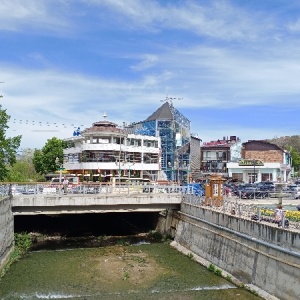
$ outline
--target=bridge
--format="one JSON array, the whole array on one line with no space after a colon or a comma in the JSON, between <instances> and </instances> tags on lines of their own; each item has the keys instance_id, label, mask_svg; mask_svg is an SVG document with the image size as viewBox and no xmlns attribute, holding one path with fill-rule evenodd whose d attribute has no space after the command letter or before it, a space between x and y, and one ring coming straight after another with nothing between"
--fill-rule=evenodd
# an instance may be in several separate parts
<instances>
[{"instance_id":1,"label":"bridge","mask_svg":"<svg viewBox=\"0 0 300 300\"><path fill-rule=\"evenodd\" d=\"M102 213L115 212L158 212L167 209L172 209L179 210L182 199L182 187L178 186L157 186L149 185L140 187L134 186L125 186L113 188L105 186L92 188L82 186L81 192L68 190L66 195L62 191L55 188L46 187L37 186L30 186L30 188L19 187L12 195L12 212L15 216L19 215L58 214ZM23 191L18 193L16 191Z\"/></svg>"}]
</instances>

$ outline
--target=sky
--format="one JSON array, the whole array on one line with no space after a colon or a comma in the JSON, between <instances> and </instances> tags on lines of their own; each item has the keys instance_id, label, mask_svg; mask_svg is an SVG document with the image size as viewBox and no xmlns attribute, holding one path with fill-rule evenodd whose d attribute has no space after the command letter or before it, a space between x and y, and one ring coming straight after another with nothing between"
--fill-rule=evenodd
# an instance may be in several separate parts
<instances>
[{"instance_id":1,"label":"sky","mask_svg":"<svg viewBox=\"0 0 300 300\"><path fill-rule=\"evenodd\" d=\"M22 0L0 0L0 96L0 104L11 117L8 124L7 137L23 135L20 150L28 148L42 148L49 138L56 137L61 139L71 137L76 128L84 129L107 116L107 120L119 124L143 121L160 107L168 99L172 98L173 105L191 121L191 132L205 142L236 135L244 142L255 139L268 139L282 136L299 135L300 121L300 0L294 0L185 0Z\"/></svg>"}]
</instances>

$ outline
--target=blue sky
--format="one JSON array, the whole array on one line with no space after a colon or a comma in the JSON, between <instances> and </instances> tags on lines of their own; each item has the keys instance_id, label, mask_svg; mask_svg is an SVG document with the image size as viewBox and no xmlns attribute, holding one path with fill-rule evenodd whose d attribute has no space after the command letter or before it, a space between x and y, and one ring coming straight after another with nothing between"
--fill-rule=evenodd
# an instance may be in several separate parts
<instances>
[{"instance_id":1,"label":"blue sky","mask_svg":"<svg viewBox=\"0 0 300 300\"><path fill-rule=\"evenodd\" d=\"M70 137L77 126L82 129L91 126L93 122L102 120L105 112L110 121L120 124L144 120L163 104L161 100L167 97L176 98L172 104L191 121L192 132L197 134L204 142L219 139L225 136L236 135L243 140L272 138L276 136L298 135L300 126L299 110L300 104L300 0L233 0L229 1L137 0L0 0L0 81L5 82L0 84L0 103L11 117L7 136L23 135L21 148L40 148L53 136L60 138Z\"/></svg>"}]
</instances>

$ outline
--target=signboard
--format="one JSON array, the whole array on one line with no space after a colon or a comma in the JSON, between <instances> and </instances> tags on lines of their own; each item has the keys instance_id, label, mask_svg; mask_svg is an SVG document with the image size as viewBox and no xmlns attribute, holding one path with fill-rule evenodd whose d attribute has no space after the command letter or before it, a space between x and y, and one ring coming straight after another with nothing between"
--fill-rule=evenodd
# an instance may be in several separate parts
<instances>
[{"instance_id":1,"label":"signboard","mask_svg":"<svg viewBox=\"0 0 300 300\"><path fill-rule=\"evenodd\" d=\"M63 174L67 174L70 172L64 169L66 168L58 168L57 172L56 170L55 173L59 174L61 172Z\"/></svg>"},{"instance_id":2,"label":"signboard","mask_svg":"<svg viewBox=\"0 0 300 300\"><path fill-rule=\"evenodd\" d=\"M243 159L239 161L239 166L264 166L264 165L263 161L255 159L254 160L252 159Z\"/></svg>"}]
</instances>

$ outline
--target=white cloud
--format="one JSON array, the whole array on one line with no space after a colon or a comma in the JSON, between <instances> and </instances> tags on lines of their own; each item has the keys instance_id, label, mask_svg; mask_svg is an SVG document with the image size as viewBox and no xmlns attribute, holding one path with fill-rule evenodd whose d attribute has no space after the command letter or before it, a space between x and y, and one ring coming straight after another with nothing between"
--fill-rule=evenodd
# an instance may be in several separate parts
<instances>
[{"instance_id":1,"label":"white cloud","mask_svg":"<svg viewBox=\"0 0 300 300\"><path fill-rule=\"evenodd\" d=\"M207 1L202 4L198 1L170 2L166 4L164 1L145 1L129 0L125 2L122 0L105 0L103 1L89 1L100 6L104 5L109 8L116 14L125 18L122 22L119 18L118 21L124 25L124 28L137 29L141 28L150 30L179 29L194 33L200 35L217 38L221 40L254 40L260 38L264 39L268 37L267 33L270 29L274 29L274 21L270 14L260 12L253 10L249 11L247 7L243 8L233 4L229 1ZM260 22L256 22L259 18Z\"/></svg>"},{"instance_id":2,"label":"white cloud","mask_svg":"<svg viewBox=\"0 0 300 300\"><path fill-rule=\"evenodd\" d=\"M0 30L19 31L33 31L40 29L59 32L67 29L69 25L65 17L62 16L66 13L64 1L58 0L53 1L41 0L2 0L0 4Z\"/></svg>"},{"instance_id":3,"label":"white cloud","mask_svg":"<svg viewBox=\"0 0 300 300\"><path fill-rule=\"evenodd\" d=\"M87 0L78 1L80 6L72 5L73 1L57 0L50 1L42 0L2 0L0 6L0 30L17 31L22 44L22 34L37 30L44 39L50 32L56 34L51 40L57 48L64 47L60 54L49 50L32 37L33 46L13 52L11 57L8 48L0 63L0 81L6 81L0 85L1 102L13 119L43 121L43 131L37 131L28 124L13 123L12 132L25 132L24 139L37 143L49 136L68 137L74 128L82 124L89 126L93 122L101 119L105 111L110 121L119 123L143 120L159 107L165 96L182 97L182 101L173 104L180 109L189 109L196 114L196 108L219 108L238 107L249 108L261 105L289 105L296 109L300 106L299 98L300 60L298 34L300 28L299 21L290 22L291 18L280 19L280 10L264 10L250 6L236 6L236 1L189 1ZM274 128L255 131L245 124L237 128L227 127L223 124L210 133L217 133L219 138L231 131L235 135L249 133L273 137ZM47 121L51 123L51 130L56 130L54 123L69 123L68 128L60 126L58 132L48 131ZM79 36L71 42L61 38L62 34L68 38L71 31ZM21 63L17 67L3 60ZM285 36L286 27L291 31ZM15 41L7 47L15 47ZM87 30L83 36L81 30ZM94 60L96 67L92 66ZM226 133L221 131L226 128Z\"/></svg>"},{"instance_id":4,"label":"white cloud","mask_svg":"<svg viewBox=\"0 0 300 300\"><path fill-rule=\"evenodd\" d=\"M294 22L290 22L292 23L287 24L287 28L291 31L293 32L300 33L300 19L299 19Z\"/></svg>"},{"instance_id":5,"label":"white cloud","mask_svg":"<svg viewBox=\"0 0 300 300\"><path fill-rule=\"evenodd\" d=\"M141 57L142 61L138 64L133 66L131 66L131 70L132 69L136 71L141 71L152 67L158 62L158 58L157 55L149 54L145 54Z\"/></svg>"}]
</instances>

